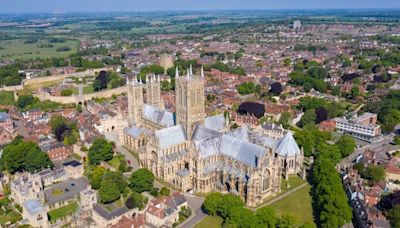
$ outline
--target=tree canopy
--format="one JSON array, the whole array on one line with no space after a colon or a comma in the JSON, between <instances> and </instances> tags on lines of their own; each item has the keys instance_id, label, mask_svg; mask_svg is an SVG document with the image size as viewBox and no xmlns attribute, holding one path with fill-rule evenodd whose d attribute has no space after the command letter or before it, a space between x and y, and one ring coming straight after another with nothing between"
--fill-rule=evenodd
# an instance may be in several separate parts
<instances>
[{"instance_id":1,"label":"tree canopy","mask_svg":"<svg viewBox=\"0 0 400 228\"><path fill-rule=\"evenodd\" d=\"M121 194L123 193L127 186L127 184L121 172L117 171L113 172L114 171L109 171L104 174L102 179L101 182L99 191L100 201L103 203L108 203L113 202L120 198Z\"/></svg>"},{"instance_id":2,"label":"tree canopy","mask_svg":"<svg viewBox=\"0 0 400 228\"><path fill-rule=\"evenodd\" d=\"M153 187L154 177L153 173L147 169L143 168L142 168L132 173L132 174L129 179L129 186L135 191L139 193L146 191L150 191Z\"/></svg>"},{"instance_id":3,"label":"tree canopy","mask_svg":"<svg viewBox=\"0 0 400 228\"><path fill-rule=\"evenodd\" d=\"M342 135L336 143L337 147L338 146L342 157L345 157L349 155L354 152L356 145L354 138L348 135Z\"/></svg>"},{"instance_id":4,"label":"tree canopy","mask_svg":"<svg viewBox=\"0 0 400 228\"><path fill-rule=\"evenodd\" d=\"M17 138L11 143L6 146L3 151L0 161L3 170L7 170L11 173L14 173L22 171L27 171L33 173L41 170L47 168L53 167L53 164L46 153L42 152L36 143L32 142L26 142L19 138Z\"/></svg>"},{"instance_id":5,"label":"tree canopy","mask_svg":"<svg viewBox=\"0 0 400 228\"><path fill-rule=\"evenodd\" d=\"M107 161L112 159L113 157L113 144L109 142L105 139L101 137L95 140L89 150L88 156L90 164L98 165L102 161Z\"/></svg>"}]
</instances>

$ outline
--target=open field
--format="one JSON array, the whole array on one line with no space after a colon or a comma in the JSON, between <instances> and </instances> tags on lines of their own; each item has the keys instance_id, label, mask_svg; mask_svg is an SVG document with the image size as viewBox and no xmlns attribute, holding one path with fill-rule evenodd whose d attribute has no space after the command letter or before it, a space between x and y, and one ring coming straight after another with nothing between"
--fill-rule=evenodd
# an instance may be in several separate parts
<instances>
[{"instance_id":1,"label":"open field","mask_svg":"<svg viewBox=\"0 0 400 228\"><path fill-rule=\"evenodd\" d=\"M1 91L0 94L0 104L3 105L15 105L14 95L13 92L9 91Z\"/></svg>"},{"instance_id":2,"label":"open field","mask_svg":"<svg viewBox=\"0 0 400 228\"><path fill-rule=\"evenodd\" d=\"M222 227L222 223L223 221L221 217L215 216L206 216L206 217L199 222L199 223L194 226L194 228L218 228Z\"/></svg>"},{"instance_id":3,"label":"open field","mask_svg":"<svg viewBox=\"0 0 400 228\"><path fill-rule=\"evenodd\" d=\"M69 40L64 43L51 43L55 47L47 48L39 48L38 46L41 42L33 43L24 43L24 40L9 40L5 41L1 41L0 44L1 48L0 49L0 58L15 59L31 59L40 58L61 57L65 57L71 54L76 52L79 44L78 40ZM60 47L65 47L63 46L68 46L72 50L61 52L57 52L56 49Z\"/></svg>"},{"instance_id":4,"label":"open field","mask_svg":"<svg viewBox=\"0 0 400 228\"><path fill-rule=\"evenodd\" d=\"M296 221L296 223L300 225L305 223L309 223L314 224L314 219L312 205L312 200L310 192L312 186L308 185L295 192L272 204L268 206L274 208L278 216L285 214L292 216Z\"/></svg>"}]
</instances>

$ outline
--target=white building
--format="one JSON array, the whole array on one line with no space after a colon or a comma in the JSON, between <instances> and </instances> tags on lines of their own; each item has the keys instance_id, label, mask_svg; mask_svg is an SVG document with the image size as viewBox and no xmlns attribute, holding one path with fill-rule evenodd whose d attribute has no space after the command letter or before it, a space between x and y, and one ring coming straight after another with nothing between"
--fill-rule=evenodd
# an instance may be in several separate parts
<instances>
[{"instance_id":1,"label":"white building","mask_svg":"<svg viewBox=\"0 0 400 228\"><path fill-rule=\"evenodd\" d=\"M336 128L337 128L339 132L348 134L358 139L369 142L375 142L380 140L381 130L380 125L377 124L377 114L371 113L365 113L360 116L351 118L349 120L344 117L336 118L335 120L336 124Z\"/></svg>"},{"instance_id":2,"label":"white building","mask_svg":"<svg viewBox=\"0 0 400 228\"><path fill-rule=\"evenodd\" d=\"M301 27L301 21L299 20L295 20L293 23L293 29L296 30L300 29Z\"/></svg>"}]
</instances>

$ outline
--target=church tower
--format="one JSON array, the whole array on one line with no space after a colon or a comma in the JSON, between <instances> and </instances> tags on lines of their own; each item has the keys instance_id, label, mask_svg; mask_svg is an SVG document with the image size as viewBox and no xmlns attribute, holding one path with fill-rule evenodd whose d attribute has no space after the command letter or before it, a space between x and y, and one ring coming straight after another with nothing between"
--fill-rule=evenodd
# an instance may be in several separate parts
<instances>
[{"instance_id":1,"label":"church tower","mask_svg":"<svg viewBox=\"0 0 400 228\"><path fill-rule=\"evenodd\" d=\"M176 70L175 82L176 110L176 122L184 127L188 139L192 138L193 131L198 124L204 124L205 112L204 79L204 72L202 67L200 76L193 75L192 66L189 67L191 68L187 70L186 76L179 76L178 67Z\"/></svg>"},{"instance_id":2,"label":"church tower","mask_svg":"<svg viewBox=\"0 0 400 228\"><path fill-rule=\"evenodd\" d=\"M128 94L128 110L129 124L132 125L139 125L141 124L141 120L143 108L143 84L141 80L139 82L134 76L130 82L128 78L127 80Z\"/></svg>"},{"instance_id":3,"label":"church tower","mask_svg":"<svg viewBox=\"0 0 400 228\"><path fill-rule=\"evenodd\" d=\"M150 105L154 106L158 108L162 108L161 96L160 91L160 77L157 75L153 74L149 76L148 74L146 77L146 103Z\"/></svg>"}]
</instances>

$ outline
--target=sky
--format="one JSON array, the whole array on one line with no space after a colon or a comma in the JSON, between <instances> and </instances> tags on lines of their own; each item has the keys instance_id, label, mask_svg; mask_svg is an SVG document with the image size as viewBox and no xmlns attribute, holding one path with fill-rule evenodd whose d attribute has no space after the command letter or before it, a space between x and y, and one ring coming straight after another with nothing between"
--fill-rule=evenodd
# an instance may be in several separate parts
<instances>
[{"instance_id":1,"label":"sky","mask_svg":"<svg viewBox=\"0 0 400 228\"><path fill-rule=\"evenodd\" d=\"M190 10L218 10L241 9L333 9L356 8L400 8L400 0L309 0L0 0L0 12L5 13L18 13L41 12L93 12L138 11L153 11Z\"/></svg>"}]
</instances>

